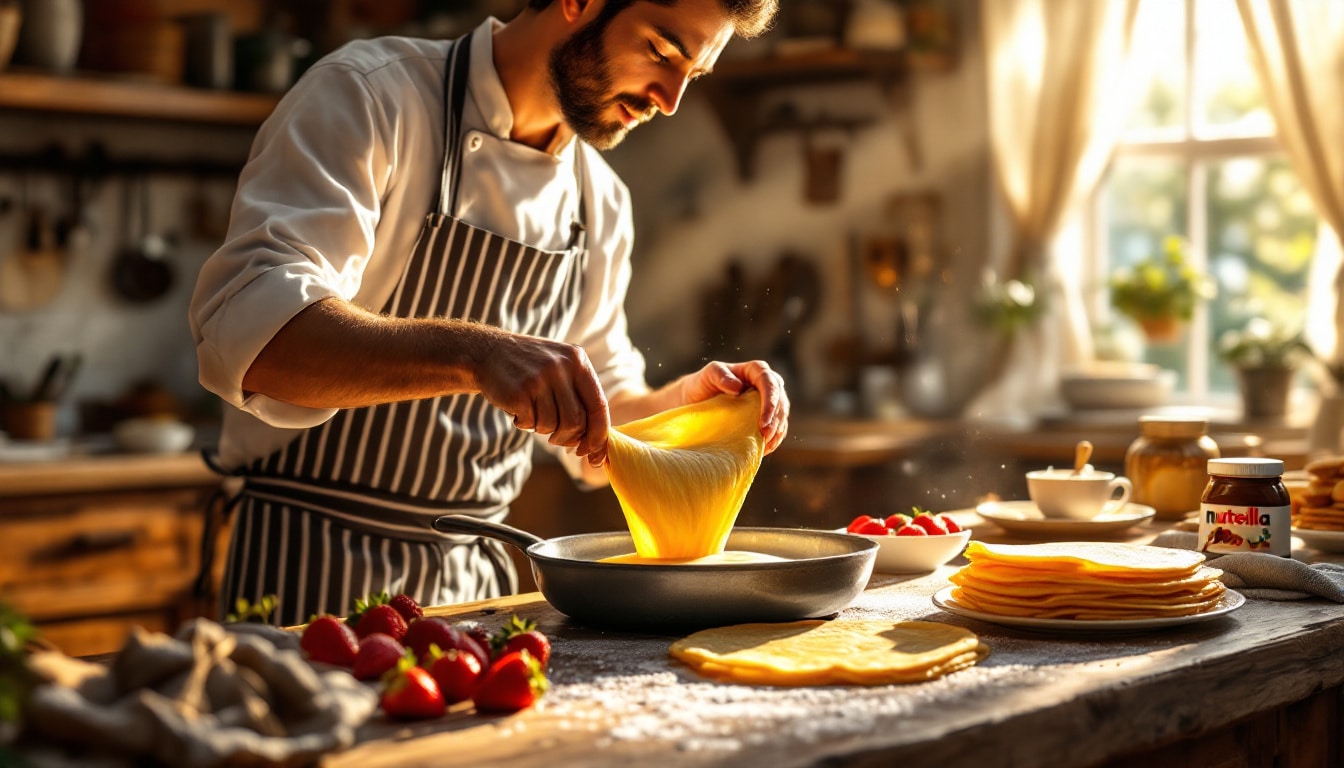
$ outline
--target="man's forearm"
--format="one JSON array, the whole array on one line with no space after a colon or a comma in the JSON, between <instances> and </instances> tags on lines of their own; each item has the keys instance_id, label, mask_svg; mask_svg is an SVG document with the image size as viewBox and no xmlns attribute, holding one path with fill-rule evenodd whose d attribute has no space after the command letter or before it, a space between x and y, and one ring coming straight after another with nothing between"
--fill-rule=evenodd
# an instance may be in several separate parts
<instances>
[{"instance_id":1,"label":"man's forearm","mask_svg":"<svg viewBox=\"0 0 1344 768\"><path fill-rule=\"evenodd\" d=\"M378 315L336 299L326 299L303 309L273 337L251 365L243 380L245 390L304 407L344 408L478 391L472 362L486 356L496 330L464 322L434 319L401 319Z\"/></svg>"}]
</instances>

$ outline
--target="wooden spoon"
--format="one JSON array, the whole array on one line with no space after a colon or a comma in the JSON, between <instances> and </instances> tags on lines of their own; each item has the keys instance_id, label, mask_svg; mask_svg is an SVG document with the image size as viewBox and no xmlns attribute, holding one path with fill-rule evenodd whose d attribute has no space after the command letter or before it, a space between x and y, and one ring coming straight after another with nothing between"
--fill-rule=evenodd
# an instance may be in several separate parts
<instances>
[{"instance_id":1,"label":"wooden spoon","mask_svg":"<svg viewBox=\"0 0 1344 768\"><path fill-rule=\"evenodd\" d=\"M1073 474L1077 475L1082 473L1093 452L1093 444L1086 440L1082 440L1077 443L1075 455Z\"/></svg>"}]
</instances>

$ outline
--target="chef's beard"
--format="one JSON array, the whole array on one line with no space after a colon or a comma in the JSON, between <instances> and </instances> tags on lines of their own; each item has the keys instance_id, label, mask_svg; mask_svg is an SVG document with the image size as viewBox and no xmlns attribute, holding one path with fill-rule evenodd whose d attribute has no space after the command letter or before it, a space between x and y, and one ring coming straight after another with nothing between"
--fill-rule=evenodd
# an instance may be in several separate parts
<instances>
[{"instance_id":1,"label":"chef's beard","mask_svg":"<svg viewBox=\"0 0 1344 768\"><path fill-rule=\"evenodd\" d=\"M651 112L653 105L649 100L630 94L612 94L612 76L602 37L614 14L608 14L605 7L597 18L578 31L553 51L549 61L550 76L563 117L571 129L584 141L601 150L613 148L623 140L630 130L620 121L604 118L603 114L614 103L622 103L633 115L642 116Z\"/></svg>"}]
</instances>

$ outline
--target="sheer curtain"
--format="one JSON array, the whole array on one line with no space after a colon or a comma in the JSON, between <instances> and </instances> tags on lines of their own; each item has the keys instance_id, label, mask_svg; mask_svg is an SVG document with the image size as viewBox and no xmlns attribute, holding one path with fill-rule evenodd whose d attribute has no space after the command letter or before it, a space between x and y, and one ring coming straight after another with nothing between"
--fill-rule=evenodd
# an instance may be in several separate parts
<instances>
[{"instance_id":1,"label":"sheer curtain","mask_svg":"<svg viewBox=\"0 0 1344 768\"><path fill-rule=\"evenodd\" d=\"M1132 100L1127 76L1130 43L1140 0L981 0L992 154L1002 198L1013 226L1012 243L1005 255L993 255L1000 280L1035 276L1038 291L1049 309L1044 319L1003 342L991 359L987 386L970 405L966 414L974 419L1028 418L1053 398L1060 362L1083 357L1090 348L1090 333L1083 309L1081 284L1050 257L1050 246L1069 207L1091 191L1105 170ZM1067 261L1084 257L1077 252L1059 255Z\"/></svg>"},{"instance_id":2,"label":"sheer curtain","mask_svg":"<svg viewBox=\"0 0 1344 768\"><path fill-rule=\"evenodd\" d=\"M1344 231L1344 100L1344 3L1339 0L1237 0L1259 80L1273 115L1279 135L1294 168L1310 194L1322 221L1337 234ZM1322 237L1312 275L1313 287L1332 286L1333 290L1313 291L1309 301L1307 331L1313 346L1336 361L1344 360L1338 341L1344 328L1344 277L1338 236Z\"/></svg>"}]
</instances>

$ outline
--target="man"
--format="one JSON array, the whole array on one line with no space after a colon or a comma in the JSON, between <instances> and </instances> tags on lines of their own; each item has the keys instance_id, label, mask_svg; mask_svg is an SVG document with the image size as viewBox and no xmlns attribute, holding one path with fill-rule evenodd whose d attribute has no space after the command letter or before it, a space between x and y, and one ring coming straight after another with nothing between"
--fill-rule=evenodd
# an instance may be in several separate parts
<instances>
[{"instance_id":1,"label":"man","mask_svg":"<svg viewBox=\"0 0 1344 768\"><path fill-rule=\"evenodd\" d=\"M516 589L511 560L495 541L437 535L429 526L435 516L455 510L501 520L531 470L531 433L544 437L578 478L600 486L609 426L723 393L762 392L760 425L770 452L786 434L789 406L781 379L762 362L713 363L654 392L644 382L644 360L628 339L623 303L630 276L631 222L628 191L598 154L657 113L673 114L689 81L709 72L734 33L753 36L769 25L778 0L533 0L507 25L491 19L456 42L388 38L352 43L312 66L261 128L239 183L226 242L202 267L190 313L203 384L226 401L219 462L247 478L238 502L221 601L279 595L278 624L301 623L317 612L349 612L356 597L386 589L437 604L495 596Z\"/></svg>"}]
</instances>

